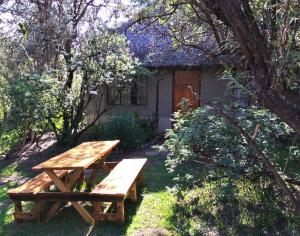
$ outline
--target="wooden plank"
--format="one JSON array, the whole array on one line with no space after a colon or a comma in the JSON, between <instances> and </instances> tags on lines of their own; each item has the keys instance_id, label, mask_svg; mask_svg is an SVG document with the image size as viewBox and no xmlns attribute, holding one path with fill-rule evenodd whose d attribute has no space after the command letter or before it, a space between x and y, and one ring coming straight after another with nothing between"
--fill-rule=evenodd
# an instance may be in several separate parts
<instances>
[{"instance_id":1,"label":"wooden plank","mask_svg":"<svg viewBox=\"0 0 300 236\"><path fill-rule=\"evenodd\" d=\"M121 224L122 223L126 220L125 219L124 204L124 200L123 202L119 202L115 203L117 204L117 210L118 220Z\"/></svg>"},{"instance_id":2,"label":"wooden plank","mask_svg":"<svg viewBox=\"0 0 300 236\"><path fill-rule=\"evenodd\" d=\"M53 183L50 177L44 172L36 176L22 185L16 188L8 190L7 194L11 196L11 195L20 194L36 194L49 187ZM60 171L55 171L55 174L60 178L61 178L69 172L66 170L58 170Z\"/></svg>"},{"instance_id":3,"label":"wooden plank","mask_svg":"<svg viewBox=\"0 0 300 236\"><path fill-rule=\"evenodd\" d=\"M131 188L129 192L128 197L132 202L136 202L137 200L137 194L136 183L134 183Z\"/></svg>"},{"instance_id":4,"label":"wooden plank","mask_svg":"<svg viewBox=\"0 0 300 236\"><path fill-rule=\"evenodd\" d=\"M103 162L103 166L104 165L110 170L111 170L120 162L105 162L107 161ZM103 167L98 165L97 161L96 163L91 164L87 169L103 169Z\"/></svg>"},{"instance_id":5,"label":"wooden plank","mask_svg":"<svg viewBox=\"0 0 300 236\"><path fill-rule=\"evenodd\" d=\"M94 219L97 221L110 221L115 222L119 221L119 218L117 214L109 213L104 213L106 214L101 213L99 214L93 214Z\"/></svg>"},{"instance_id":6,"label":"wooden plank","mask_svg":"<svg viewBox=\"0 0 300 236\"><path fill-rule=\"evenodd\" d=\"M65 177L65 185L68 187L69 191L73 188L72 187L81 176L83 172L83 169L78 169L76 170Z\"/></svg>"},{"instance_id":7,"label":"wooden plank","mask_svg":"<svg viewBox=\"0 0 300 236\"><path fill-rule=\"evenodd\" d=\"M94 219L84 207L77 202L72 201L71 203L72 205L79 213L87 223L91 224L95 224L95 220ZM58 188L60 191L64 192L68 192L69 190L69 189L62 181L62 180L57 177L54 172L50 170L46 170L46 172L50 177L54 183Z\"/></svg>"},{"instance_id":8,"label":"wooden plank","mask_svg":"<svg viewBox=\"0 0 300 236\"><path fill-rule=\"evenodd\" d=\"M15 219L22 220L36 220L40 219L40 213L38 212L15 212L14 215Z\"/></svg>"},{"instance_id":9,"label":"wooden plank","mask_svg":"<svg viewBox=\"0 0 300 236\"><path fill-rule=\"evenodd\" d=\"M144 171L142 168L142 170L138 176L136 182L137 186L141 186L144 185Z\"/></svg>"},{"instance_id":10,"label":"wooden plank","mask_svg":"<svg viewBox=\"0 0 300 236\"><path fill-rule=\"evenodd\" d=\"M117 222L124 223L125 219L124 206L124 201L120 202L117 202L116 205L116 213L107 213L105 212L101 213L94 211L93 216L95 220L100 221L113 221Z\"/></svg>"},{"instance_id":11,"label":"wooden plank","mask_svg":"<svg viewBox=\"0 0 300 236\"><path fill-rule=\"evenodd\" d=\"M69 150L46 161L32 168L33 171L44 170L48 169L50 170L71 169L86 168L99 159L104 157L114 149L120 141L118 140L114 140L112 141L103 141L85 142L81 144L76 147Z\"/></svg>"},{"instance_id":12,"label":"wooden plank","mask_svg":"<svg viewBox=\"0 0 300 236\"><path fill-rule=\"evenodd\" d=\"M45 220L45 222L49 222L57 212L60 208L62 206L62 202L55 202L51 207L47 213Z\"/></svg>"},{"instance_id":13,"label":"wooden plank","mask_svg":"<svg viewBox=\"0 0 300 236\"><path fill-rule=\"evenodd\" d=\"M93 202L94 214L99 214L103 212L101 203L99 202Z\"/></svg>"},{"instance_id":14,"label":"wooden plank","mask_svg":"<svg viewBox=\"0 0 300 236\"><path fill-rule=\"evenodd\" d=\"M92 185L94 182L94 180L99 170L99 169L103 169L104 165L103 167L104 163L104 159L101 159L97 161L98 162L93 163L95 167L92 171L92 172L88 178L87 177L87 181L88 185Z\"/></svg>"},{"instance_id":15,"label":"wooden plank","mask_svg":"<svg viewBox=\"0 0 300 236\"><path fill-rule=\"evenodd\" d=\"M110 173L104 180L93 189L92 193L96 194L105 195L111 195L122 196L126 197L129 190L142 170L147 160L148 159L123 159Z\"/></svg>"},{"instance_id":16,"label":"wooden plank","mask_svg":"<svg viewBox=\"0 0 300 236\"><path fill-rule=\"evenodd\" d=\"M15 213L20 212L18 213L23 212L22 205L21 201L16 201L12 202L14 203L14 209ZM22 221L22 220L18 218L14 215L14 216L16 223L21 223Z\"/></svg>"},{"instance_id":17,"label":"wooden plank","mask_svg":"<svg viewBox=\"0 0 300 236\"><path fill-rule=\"evenodd\" d=\"M97 193L85 192L41 192L34 195L15 195L11 196L11 199L15 201L34 201L38 200L53 201L68 201L66 202L73 201L90 201L109 202L116 202L121 201L124 199L124 195L111 195L105 194L107 195L102 195Z\"/></svg>"},{"instance_id":18,"label":"wooden plank","mask_svg":"<svg viewBox=\"0 0 300 236\"><path fill-rule=\"evenodd\" d=\"M44 201L35 201L34 203L31 211L34 212L42 213L43 209L43 207Z\"/></svg>"}]
</instances>

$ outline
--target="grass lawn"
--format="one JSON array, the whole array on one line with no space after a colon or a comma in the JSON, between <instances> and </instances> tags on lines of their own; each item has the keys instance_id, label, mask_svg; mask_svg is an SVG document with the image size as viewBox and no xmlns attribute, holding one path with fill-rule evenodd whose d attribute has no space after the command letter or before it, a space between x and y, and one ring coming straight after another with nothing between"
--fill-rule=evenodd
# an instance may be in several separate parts
<instances>
[{"instance_id":1,"label":"grass lawn","mask_svg":"<svg viewBox=\"0 0 300 236\"><path fill-rule=\"evenodd\" d=\"M170 183L171 177L167 172L164 166L164 156L152 157L148 159L148 163L145 169L145 186L139 190L138 203L132 203L127 200L125 207L125 224L121 225L117 223L105 222L99 222L93 227L86 224L77 212L72 207L68 206L64 207L49 223L39 222L26 222L18 225L14 223L12 213L13 211L12 204L6 196L6 192L9 187L7 184L0 186L0 205L1 209L0 218L0 235L59 235L133 235L140 231L151 228L167 229L172 233L172 225L170 220L173 214L173 207L175 203L175 198L171 193L166 190L166 186ZM0 176L10 175L14 173L15 168L10 168L2 169ZM13 183L8 184L13 185Z\"/></svg>"}]
</instances>

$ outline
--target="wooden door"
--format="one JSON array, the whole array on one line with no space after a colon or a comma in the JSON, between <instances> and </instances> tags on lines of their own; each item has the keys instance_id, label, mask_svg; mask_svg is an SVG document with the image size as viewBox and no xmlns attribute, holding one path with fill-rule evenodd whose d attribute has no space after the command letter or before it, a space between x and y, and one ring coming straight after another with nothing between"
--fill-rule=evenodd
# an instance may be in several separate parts
<instances>
[{"instance_id":1,"label":"wooden door","mask_svg":"<svg viewBox=\"0 0 300 236\"><path fill-rule=\"evenodd\" d=\"M191 108L195 108L199 107L200 103L200 85L201 87L200 78L200 71L198 70L176 70L175 73L173 84L173 112L178 111L180 108L179 104L183 98L185 98L189 99L190 105Z\"/></svg>"}]
</instances>

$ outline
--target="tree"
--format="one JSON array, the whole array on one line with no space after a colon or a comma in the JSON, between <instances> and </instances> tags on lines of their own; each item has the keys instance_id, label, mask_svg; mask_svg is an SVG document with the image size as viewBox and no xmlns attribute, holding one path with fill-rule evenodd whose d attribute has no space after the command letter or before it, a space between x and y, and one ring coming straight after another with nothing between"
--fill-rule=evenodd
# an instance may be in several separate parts
<instances>
[{"instance_id":1,"label":"tree","mask_svg":"<svg viewBox=\"0 0 300 236\"><path fill-rule=\"evenodd\" d=\"M299 19L300 5L298 0L274 0L270 1L256 0L203 0L175 1L155 0L146 2L144 9L137 15L137 21L151 19L151 23L157 21L161 21L169 27L170 34L176 42L184 45L201 49L212 59L227 66L232 61L236 71L242 72L242 76L237 78L239 83L249 87L252 92L252 97L265 107L271 110L289 125L296 133L300 136L300 119L299 70L300 42Z\"/></svg>"},{"instance_id":2,"label":"tree","mask_svg":"<svg viewBox=\"0 0 300 236\"><path fill-rule=\"evenodd\" d=\"M99 17L99 13L109 7L112 1L86 1L82 0L76 1L23 1L9 7L9 11L14 16L13 25L18 24L18 31L14 35L16 39L10 39L20 45L17 58L18 66L12 70L18 74L9 80L19 79L20 84L26 82L31 89L28 93L30 97L29 107L33 115L32 109L39 113L42 122L46 120L49 127L56 133L58 140L62 143L75 140L101 117L101 115L109 109L104 103L105 90L107 85L114 80L121 84L129 80L136 73L136 69L139 65L138 61L132 57L124 37L114 32L107 27L105 21ZM96 92L98 99L97 115L87 125L84 113ZM47 91L49 96L46 102L39 94ZM44 82L37 84L37 80ZM14 99L16 105L18 101ZM25 117L30 118L30 114ZM47 87L40 86L42 84Z\"/></svg>"},{"instance_id":3,"label":"tree","mask_svg":"<svg viewBox=\"0 0 300 236\"><path fill-rule=\"evenodd\" d=\"M300 9L298 0L287 0L283 1L277 0L272 1L254 0L203 0L175 1L155 0L146 2L142 11L138 12L136 21L148 21L150 25L158 21L167 26L169 30L167 34L173 38L175 43L200 49L212 60L219 64L224 65L226 76L231 79L235 86L245 88L259 104L274 113L285 122L300 136L300 89L299 70L300 42L299 17ZM255 140L251 140L249 134L242 129L239 123L231 118L236 115L225 113L216 107L216 113L223 118L237 130L246 139L248 144L256 153L264 164L266 169L271 173L283 191L289 196L299 216L300 209L299 205L273 164L269 162L267 157L258 147Z\"/></svg>"}]
</instances>

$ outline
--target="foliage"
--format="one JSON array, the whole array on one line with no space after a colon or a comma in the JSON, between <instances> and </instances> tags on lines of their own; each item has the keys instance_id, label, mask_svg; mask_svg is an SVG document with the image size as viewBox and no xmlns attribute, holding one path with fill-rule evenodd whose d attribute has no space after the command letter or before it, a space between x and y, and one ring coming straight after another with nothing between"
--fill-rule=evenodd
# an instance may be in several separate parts
<instances>
[{"instance_id":1,"label":"foliage","mask_svg":"<svg viewBox=\"0 0 300 236\"><path fill-rule=\"evenodd\" d=\"M266 229L269 231L275 223L282 222L283 231L289 229L285 227L296 227L288 200L282 197L274 187L275 181L265 170L263 165L241 134L222 118L216 114L210 106L204 106L194 111L178 112L175 115L174 129L167 131L167 140L160 148L169 152L166 162L166 166L176 177L174 178L175 184L173 190L177 192L180 202L178 206L180 210L178 214L179 220L184 217L186 221L186 230L196 230L197 234L206 227L204 221L216 227L220 231L226 234L250 233L248 227L252 227L256 230ZM255 133L258 124L260 128L255 137L255 141L273 163L278 163L277 169L285 174L300 171L288 167L298 165L299 161L299 150L294 141L294 134L290 128L273 114L265 110L253 107L246 109L239 108L233 111L239 125L251 135ZM287 156L281 157L282 145L293 151ZM202 226L197 229L195 221L202 221Z\"/></svg>"},{"instance_id":2,"label":"foliage","mask_svg":"<svg viewBox=\"0 0 300 236\"><path fill-rule=\"evenodd\" d=\"M5 84L5 98L0 97L0 117L10 113L9 120L5 121L22 130L25 138L33 134L37 135L49 131L54 131L60 143L73 142L84 132L99 119L102 114L110 108L104 102L105 93L107 85L113 81L122 84L128 82L133 76L144 72L138 61L132 56L124 36L115 32L108 27L102 18L98 14L100 10L104 10L108 3L107 1L90 2L78 1L80 2L66 1L61 2L51 1L46 3L23 1L0 9L11 17L11 21L5 21L6 25L13 27L18 26L18 30L12 32L14 37L3 39L4 44L0 46L0 59L5 66L0 65L0 85ZM86 121L85 114L92 100L97 100L97 104L93 104L96 114L93 120ZM117 4L113 8L117 13ZM9 104L4 104L4 98Z\"/></svg>"},{"instance_id":3,"label":"foliage","mask_svg":"<svg viewBox=\"0 0 300 236\"><path fill-rule=\"evenodd\" d=\"M39 74L29 71L25 73L20 77L11 78L7 87L7 95L10 100L10 110L9 116L6 121L12 127L19 128L25 137L33 133L40 134L50 129L47 117L54 117L59 111L59 105L54 97L60 93L60 82L52 78L50 73L45 72L41 74Z\"/></svg>"},{"instance_id":4,"label":"foliage","mask_svg":"<svg viewBox=\"0 0 300 236\"><path fill-rule=\"evenodd\" d=\"M167 139L163 147L169 151L167 164L171 171L175 171L180 174L182 168L195 166L199 161L199 167L203 161L219 167L224 175L236 175L237 177L241 174L254 177L262 171L263 167L260 161L256 157L254 152L248 145L245 139L221 117L215 114L210 106L205 106L197 110L184 113L179 112L175 114L175 118L174 129L168 131L167 135ZM270 159L274 161L278 160L278 140L286 138L292 134L292 130L284 123L274 115L266 111L253 107L249 109L238 108L233 112L240 124L249 134L253 134L258 123L260 126L260 130L256 136L256 142L267 155ZM195 181L199 181L197 174L201 174L202 170L196 168L192 168L180 176L180 181L185 180L186 183L193 185ZM209 175L215 175L215 168L211 171L207 169ZM295 153L299 159L299 154Z\"/></svg>"},{"instance_id":5,"label":"foliage","mask_svg":"<svg viewBox=\"0 0 300 236\"><path fill-rule=\"evenodd\" d=\"M168 31L164 30L164 35L168 34L172 38L175 45L180 45L199 50L201 56L207 58L208 63L222 65L226 70L231 67L231 86L242 88L249 93L254 101L273 112L285 122L300 136L300 111L299 90L300 86L299 75L300 38L299 1L295 0L284 1L268 0L193 0L189 1L171 0L152 0L144 1L136 0L142 7L136 15L136 23L141 21L147 24L156 24L160 22Z\"/></svg>"},{"instance_id":6,"label":"foliage","mask_svg":"<svg viewBox=\"0 0 300 236\"><path fill-rule=\"evenodd\" d=\"M2 131L0 134L0 155L4 154L11 150L12 148L13 147L21 142L22 138L22 134L21 134L20 130L14 129L15 130Z\"/></svg>"},{"instance_id":7,"label":"foliage","mask_svg":"<svg viewBox=\"0 0 300 236\"><path fill-rule=\"evenodd\" d=\"M112 118L108 122L103 124L103 126L100 130L98 136L101 139L105 140L116 139L120 139L120 148L126 150L135 148L140 146L154 137L154 129L150 125L149 121L139 118L135 113L126 112Z\"/></svg>"}]
</instances>

